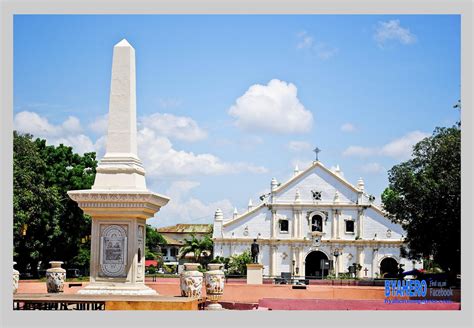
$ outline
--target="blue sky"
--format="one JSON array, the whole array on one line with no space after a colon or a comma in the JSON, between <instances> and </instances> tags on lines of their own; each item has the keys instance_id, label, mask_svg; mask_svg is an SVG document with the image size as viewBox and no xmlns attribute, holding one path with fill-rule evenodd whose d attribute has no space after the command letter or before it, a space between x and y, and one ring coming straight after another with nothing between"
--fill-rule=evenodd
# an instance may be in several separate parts
<instances>
[{"instance_id":1,"label":"blue sky","mask_svg":"<svg viewBox=\"0 0 474 328\"><path fill-rule=\"evenodd\" d=\"M271 177L286 181L297 163L302 170L314 159L313 147L321 147L320 159L327 167L340 166L346 179L355 184L359 176L364 178L367 192L379 196L387 185L387 169L409 157L411 146L439 126L450 126L459 119L459 113L451 107L460 98L460 17L455 15L194 15L16 15L14 21L14 128L47 139L50 144L66 143L78 152L93 151L103 154L113 46L125 37L135 47L137 67L137 107L139 126L139 155L145 164L149 189L172 197L172 201L149 222L157 226L188 222L193 223L211 222L215 208L222 207L225 213L246 208L249 198L258 204L258 195L269 189Z\"/></svg>"}]
</instances>

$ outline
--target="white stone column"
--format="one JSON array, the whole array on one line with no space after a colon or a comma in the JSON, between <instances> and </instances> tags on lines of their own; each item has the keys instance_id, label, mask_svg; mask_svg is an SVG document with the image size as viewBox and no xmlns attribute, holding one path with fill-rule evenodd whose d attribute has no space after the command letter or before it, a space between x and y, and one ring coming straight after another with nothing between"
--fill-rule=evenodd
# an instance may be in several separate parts
<instances>
[{"instance_id":1,"label":"white stone column","mask_svg":"<svg viewBox=\"0 0 474 328\"><path fill-rule=\"evenodd\" d=\"M334 212L336 223L336 239L340 239L341 237L341 217L341 210L337 209L335 209Z\"/></svg>"},{"instance_id":2,"label":"white stone column","mask_svg":"<svg viewBox=\"0 0 474 328\"><path fill-rule=\"evenodd\" d=\"M299 247L298 258L299 276L302 277L304 277L305 273L304 262L304 247L301 246Z\"/></svg>"},{"instance_id":3,"label":"white stone column","mask_svg":"<svg viewBox=\"0 0 474 328\"><path fill-rule=\"evenodd\" d=\"M92 189L102 190L103 189L111 190L118 189L135 189L146 190L145 171L139 158L137 152L136 96L135 57L135 50L125 39L115 45L113 53L112 72L110 93L108 126L106 150L104 157L100 160Z\"/></svg>"},{"instance_id":4,"label":"white stone column","mask_svg":"<svg viewBox=\"0 0 474 328\"><path fill-rule=\"evenodd\" d=\"M336 239L337 233L337 227L336 212L334 209L332 212L332 217L331 234L331 239Z\"/></svg>"},{"instance_id":5,"label":"white stone column","mask_svg":"<svg viewBox=\"0 0 474 328\"><path fill-rule=\"evenodd\" d=\"M269 246L270 252L270 276L272 276L272 277L276 275L276 256L277 246L275 245L271 245Z\"/></svg>"},{"instance_id":6,"label":"white stone column","mask_svg":"<svg viewBox=\"0 0 474 328\"><path fill-rule=\"evenodd\" d=\"M303 238L303 220L304 222L303 213L304 212L300 211L299 212L298 218L299 216L298 223L298 238Z\"/></svg>"},{"instance_id":7,"label":"white stone column","mask_svg":"<svg viewBox=\"0 0 474 328\"><path fill-rule=\"evenodd\" d=\"M358 228L357 234L359 237L359 238L363 239L364 219L364 211L363 209L359 209L358 212L358 225L357 230Z\"/></svg>"},{"instance_id":8,"label":"white stone column","mask_svg":"<svg viewBox=\"0 0 474 328\"><path fill-rule=\"evenodd\" d=\"M296 247L295 262L295 276L299 276L300 274L299 260L300 256L300 247L298 246ZM298 268L298 273L296 272L296 268Z\"/></svg>"},{"instance_id":9,"label":"white stone column","mask_svg":"<svg viewBox=\"0 0 474 328\"><path fill-rule=\"evenodd\" d=\"M339 250L340 254L338 258L338 265L337 263L338 269L338 273L342 273L345 272L344 267L344 258L348 255L344 252L344 248L343 247L339 247Z\"/></svg>"},{"instance_id":10,"label":"white stone column","mask_svg":"<svg viewBox=\"0 0 474 328\"><path fill-rule=\"evenodd\" d=\"M276 238L276 219L277 221L276 214L276 210L273 210L272 208L271 226L271 236L272 238Z\"/></svg>"},{"instance_id":11,"label":"white stone column","mask_svg":"<svg viewBox=\"0 0 474 328\"><path fill-rule=\"evenodd\" d=\"M338 276L339 271L337 267L338 261L338 256L337 258L334 254L334 249L331 249L331 256L333 263L334 269L334 273L337 280Z\"/></svg>"},{"instance_id":12,"label":"white stone column","mask_svg":"<svg viewBox=\"0 0 474 328\"><path fill-rule=\"evenodd\" d=\"M357 272L357 276L360 278L364 277L363 276L364 262L364 247L360 246L357 246L357 263L361 265L362 267L362 269L361 270Z\"/></svg>"},{"instance_id":13,"label":"white stone column","mask_svg":"<svg viewBox=\"0 0 474 328\"><path fill-rule=\"evenodd\" d=\"M292 238L297 238L298 234L298 221L299 215L298 210L293 209L293 214L292 231Z\"/></svg>"},{"instance_id":14,"label":"white stone column","mask_svg":"<svg viewBox=\"0 0 474 328\"><path fill-rule=\"evenodd\" d=\"M290 258L289 268L292 276L294 275L294 271L293 262L295 259L295 250L294 246L290 245L289 246L290 254L289 258ZM295 263L295 268L296 266L296 261Z\"/></svg>"},{"instance_id":15,"label":"white stone column","mask_svg":"<svg viewBox=\"0 0 474 328\"><path fill-rule=\"evenodd\" d=\"M377 266L378 250L378 246L376 246L373 248L372 257L372 278L375 278L377 273L381 274L380 273ZM380 279L380 276L379 277Z\"/></svg>"},{"instance_id":16,"label":"white stone column","mask_svg":"<svg viewBox=\"0 0 474 328\"><path fill-rule=\"evenodd\" d=\"M90 284L77 292L81 294L93 294L144 295L157 294L154 290L144 285L145 265L145 253L146 219L153 217L160 208L168 203L169 198L146 190L145 171L137 154L135 68L135 51L125 39L114 46L113 52L112 75L110 94L108 128L106 152L97 167L94 183L91 189L69 191L68 195L84 212L92 217L90 275Z\"/></svg>"}]
</instances>

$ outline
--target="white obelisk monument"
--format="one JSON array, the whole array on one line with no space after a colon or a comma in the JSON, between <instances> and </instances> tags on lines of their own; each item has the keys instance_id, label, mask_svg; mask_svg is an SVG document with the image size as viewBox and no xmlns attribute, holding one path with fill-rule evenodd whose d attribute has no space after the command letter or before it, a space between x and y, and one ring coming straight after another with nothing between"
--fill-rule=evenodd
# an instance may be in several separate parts
<instances>
[{"instance_id":1,"label":"white obelisk monument","mask_svg":"<svg viewBox=\"0 0 474 328\"><path fill-rule=\"evenodd\" d=\"M152 192L146 189L145 172L137 153L136 92L135 61L135 50L125 39L115 45L113 52L112 77L111 83L106 151L97 168L94 184L90 190L68 191L69 197L78 203L79 207L92 218L90 277L90 284L78 292L82 294L103 294L140 295L157 294L154 290L145 285L145 251L146 219L154 216L156 212L170 200L166 197Z\"/></svg>"}]
</instances>

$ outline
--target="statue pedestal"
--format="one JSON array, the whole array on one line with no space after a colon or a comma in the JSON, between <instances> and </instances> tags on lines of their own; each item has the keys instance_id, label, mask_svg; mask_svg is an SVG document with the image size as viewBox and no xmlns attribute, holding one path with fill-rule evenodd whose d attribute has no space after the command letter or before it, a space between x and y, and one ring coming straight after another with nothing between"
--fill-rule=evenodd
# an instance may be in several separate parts
<instances>
[{"instance_id":1,"label":"statue pedestal","mask_svg":"<svg viewBox=\"0 0 474 328\"><path fill-rule=\"evenodd\" d=\"M247 284L250 284L259 285L263 284L263 266L264 265L256 263L258 264L247 264Z\"/></svg>"}]
</instances>

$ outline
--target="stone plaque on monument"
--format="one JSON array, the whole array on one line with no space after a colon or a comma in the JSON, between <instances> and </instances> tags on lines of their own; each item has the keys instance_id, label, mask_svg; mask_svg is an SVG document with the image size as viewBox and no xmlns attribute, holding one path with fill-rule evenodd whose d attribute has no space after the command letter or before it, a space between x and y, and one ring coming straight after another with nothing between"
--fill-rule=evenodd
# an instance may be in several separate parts
<instances>
[{"instance_id":1,"label":"stone plaque on monument","mask_svg":"<svg viewBox=\"0 0 474 328\"><path fill-rule=\"evenodd\" d=\"M103 230L101 238L101 249L100 253L101 257L100 259L101 271L98 276L113 277L126 277L125 267L127 263L126 259L127 239L127 235L126 226L114 225L108 225Z\"/></svg>"}]
</instances>

